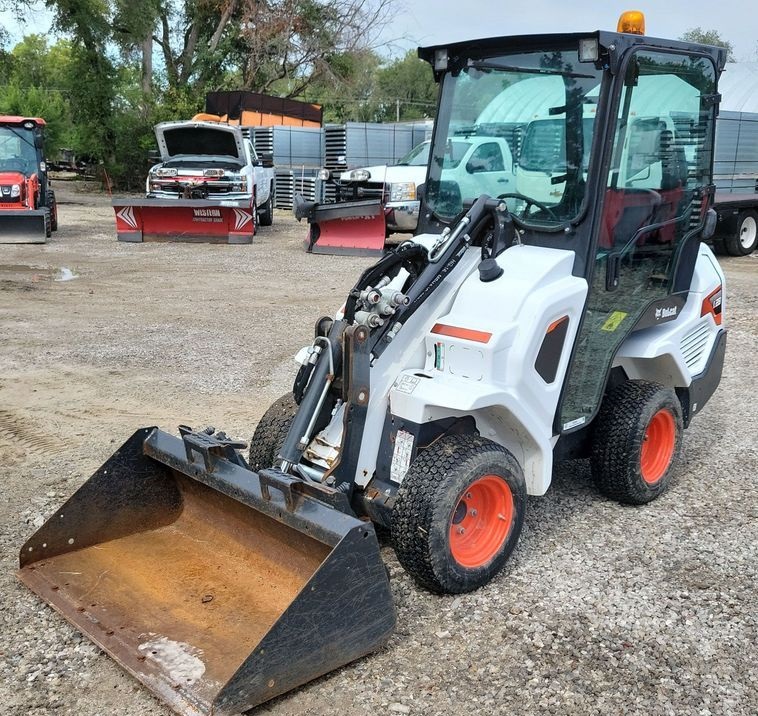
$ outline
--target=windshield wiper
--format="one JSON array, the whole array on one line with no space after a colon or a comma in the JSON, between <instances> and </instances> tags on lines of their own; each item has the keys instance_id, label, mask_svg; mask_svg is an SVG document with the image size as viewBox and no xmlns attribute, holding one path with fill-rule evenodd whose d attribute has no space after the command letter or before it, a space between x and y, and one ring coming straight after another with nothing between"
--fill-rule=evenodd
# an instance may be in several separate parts
<instances>
[{"instance_id":1,"label":"windshield wiper","mask_svg":"<svg viewBox=\"0 0 758 716\"><path fill-rule=\"evenodd\" d=\"M467 67L479 70L493 70L509 72L518 72L530 74L551 75L555 75L572 78L595 79L595 75L584 74L564 71L548 68L527 68L484 61L480 61L468 60Z\"/></svg>"}]
</instances>

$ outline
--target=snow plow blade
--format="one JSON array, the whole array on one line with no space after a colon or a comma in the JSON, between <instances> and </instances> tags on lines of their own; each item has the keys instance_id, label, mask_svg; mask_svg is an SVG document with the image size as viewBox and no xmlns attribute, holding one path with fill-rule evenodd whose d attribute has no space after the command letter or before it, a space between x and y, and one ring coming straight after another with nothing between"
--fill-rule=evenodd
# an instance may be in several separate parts
<instances>
[{"instance_id":1,"label":"snow plow blade","mask_svg":"<svg viewBox=\"0 0 758 716\"><path fill-rule=\"evenodd\" d=\"M229 459L230 449L207 435L183 429L181 440L155 428L139 429L21 548L19 578L178 713L207 716L238 714L381 647L395 626L395 611L373 526L339 510L346 496L332 490L332 505L313 495L330 489L267 469L257 474Z\"/></svg>"},{"instance_id":2,"label":"snow plow blade","mask_svg":"<svg viewBox=\"0 0 758 716\"><path fill-rule=\"evenodd\" d=\"M0 210L0 244L23 243L46 243L48 239L47 230L49 213L47 209L37 210Z\"/></svg>"},{"instance_id":3,"label":"snow plow blade","mask_svg":"<svg viewBox=\"0 0 758 716\"><path fill-rule=\"evenodd\" d=\"M306 250L311 253L353 255L383 255L386 236L386 224L384 206L379 200L354 201L328 204L320 204L306 200L300 195L295 195L293 211L299 221L306 217L309 224L308 236L305 241Z\"/></svg>"},{"instance_id":4,"label":"snow plow blade","mask_svg":"<svg viewBox=\"0 0 758 716\"><path fill-rule=\"evenodd\" d=\"M112 199L112 205L115 212L118 241L131 242L166 241L209 243L252 244L255 224L252 208L246 202L230 201L219 202L202 199Z\"/></svg>"}]
</instances>

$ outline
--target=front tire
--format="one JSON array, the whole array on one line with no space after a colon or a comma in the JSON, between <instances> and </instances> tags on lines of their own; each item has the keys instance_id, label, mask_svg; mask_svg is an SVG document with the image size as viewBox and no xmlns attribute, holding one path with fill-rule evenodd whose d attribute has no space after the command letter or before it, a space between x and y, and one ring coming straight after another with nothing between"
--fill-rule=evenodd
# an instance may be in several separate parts
<instances>
[{"instance_id":1,"label":"front tire","mask_svg":"<svg viewBox=\"0 0 758 716\"><path fill-rule=\"evenodd\" d=\"M260 225L267 227L273 225L273 206L274 202L273 195L273 187L270 187L269 196L264 206L260 211Z\"/></svg>"},{"instance_id":2,"label":"front tire","mask_svg":"<svg viewBox=\"0 0 758 716\"><path fill-rule=\"evenodd\" d=\"M682 407L674 391L659 384L640 380L631 380L620 385L606 396L595 422L591 467L593 477L600 491L607 496L622 503L639 505L647 503L660 496L669 486L681 449L683 429Z\"/></svg>"},{"instance_id":3,"label":"front tire","mask_svg":"<svg viewBox=\"0 0 758 716\"><path fill-rule=\"evenodd\" d=\"M250 443L248 463L253 471L272 467L288 433L290 426L298 408L292 393L287 393L274 402L267 410L257 425Z\"/></svg>"},{"instance_id":4,"label":"front tire","mask_svg":"<svg viewBox=\"0 0 758 716\"><path fill-rule=\"evenodd\" d=\"M47 192L47 206L50 210L50 217L51 231L55 233L58 229L57 206L54 191L49 189Z\"/></svg>"},{"instance_id":5,"label":"front tire","mask_svg":"<svg viewBox=\"0 0 758 716\"><path fill-rule=\"evenodd\" d=\"M460 593L474 590L490 582L502 568L515 547L523 525L526 505L526 487L521 467L510 452L490 440L474 435L450 435L441 438L417 456L403 479L392 514L391 540L400 563L421 586L438 593Z\"/></svg>"},{"instance_id":6,"label":"front tire","mask_svg":"<svg viewBox=\"0 0 758 716\"><path fill-rule=\"evenodd\" d=\"M752 253L758 246L758 213L753 210L744 210L738 217L736 233L730 236L724 237L724 248L729 255L736 256L743 256Z\"/></svg>"}]
</instances>

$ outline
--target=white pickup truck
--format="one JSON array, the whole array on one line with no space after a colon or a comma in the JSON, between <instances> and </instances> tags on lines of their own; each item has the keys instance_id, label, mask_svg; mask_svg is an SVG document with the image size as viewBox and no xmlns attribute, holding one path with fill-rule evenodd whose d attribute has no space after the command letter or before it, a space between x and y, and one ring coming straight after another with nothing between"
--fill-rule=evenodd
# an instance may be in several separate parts
<instances>
[{"instance_id":1,"label":"white pickup truck","mask_svg":"<svg viewBox=\"0 0 758 716\"><path fill-rule=\"evenodd\" d=\"M162 122L154 127L162 162L150 168L146 181L147 198L205 199L212 201L245 201L256 208L260 225L267 226L273 223L274 171L269 158L259 157L250 141L244 137L240 127L207 121Z\"/></svg>"},{"instance_id":2,"label":"white pickup truck","mask_svg":"<svg viewBox=\"0 0 758 716\"><path fill-rule=\"evenodd\" d=\"M375 166L350 170L341 173L337 182L339 201L383 198L388 232L414 232L417 226L420 202L417 197L417 187L424 183L429 156L430 142L425 141L415 147L394 166ZM450 143L442 174L443 180L457 183L462 199L478 197L483 191L491 190L493 173L498 174L497 182L502 185L502 193L514 192L513 161L509 145L503 137L461 134L460 138L453 139Z\"/></svg>"}]
</instances>

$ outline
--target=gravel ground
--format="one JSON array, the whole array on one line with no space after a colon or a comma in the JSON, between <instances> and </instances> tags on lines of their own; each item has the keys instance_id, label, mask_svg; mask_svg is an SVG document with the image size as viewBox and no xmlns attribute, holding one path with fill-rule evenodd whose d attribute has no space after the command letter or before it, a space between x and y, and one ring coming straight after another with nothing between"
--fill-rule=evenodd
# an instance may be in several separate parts
<instances>
[{"instance_id":1,"label":"gravel ground","mask_svg":"<svg viewBox=\"0 0 758 716\"><path fill-rule=\"evenodd\" d=\"M416 588L385 547L398 614L398 629L384 650L264 706L257 712L275 714L651 714L758 714L758 668L753 653L758 636L757 561L758 529L758 418L753 391L758 375L758 257L723 260L728 279L729 348L722 386L685 436L685 456L670 493L645 508L622 507L597 495L585 463L560 464L548 495L530 499L524 533L513 559L498 579L477 593L455 597L435 597ZM304 230L282 211L250 246L117 243L107 199L59 185L61 230L47 246L0 246L0 522L0 593L0 713L17 715L138 716L170 713L151 694L15 580L19 545L138 426L156 424L173 432L177 423L212 424L246 438L269 403L290 387L293 353L310 338L315 317L334 311L367 259L304 255L301 246ZM77 278L60 282L65 267Z\"/></svg>"}]
</instances>

